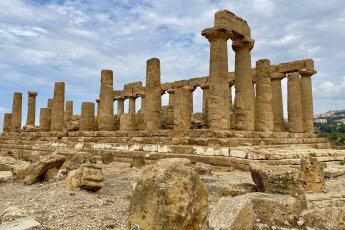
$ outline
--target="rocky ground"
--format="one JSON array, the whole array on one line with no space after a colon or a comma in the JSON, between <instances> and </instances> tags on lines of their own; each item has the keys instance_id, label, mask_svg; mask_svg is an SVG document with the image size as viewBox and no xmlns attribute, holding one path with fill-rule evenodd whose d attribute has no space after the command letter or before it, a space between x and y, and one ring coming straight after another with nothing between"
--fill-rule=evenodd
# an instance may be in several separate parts
<instances>
[{"instance_id":1,"label":"rocky ground","mask_svg":"<svg viewBox=\"0 0 345 230\"><path fill-rule=\"evenodd\" d=\"M103 164L103 171L105 178L105 183L103 188L95 193L80 189L71 190L66 188L66 180L46 182L30 185L25 185L22 181L18 181L9 183L0 183L0 213L10 207L17 207L27 212L27 215L38 221L42 225L34 229L123 229L127 229L128 208L130 199L132 192L132 185L140 175L143 169L130 168L130 163L113 162L107 165ZM201 178L206 184L209 190L209 203L211 210L221 196L229 195L227 187L236 184L250 183L246 185L250 190L250 184L254 184L249 173L228 168L214 168L211 175L202 175ZM345 201L345 175L326 180L326 192L320 193L307 194L308 202L308 206L316 206L322 203L332 201Z\"/></svg>"}]
</instances>

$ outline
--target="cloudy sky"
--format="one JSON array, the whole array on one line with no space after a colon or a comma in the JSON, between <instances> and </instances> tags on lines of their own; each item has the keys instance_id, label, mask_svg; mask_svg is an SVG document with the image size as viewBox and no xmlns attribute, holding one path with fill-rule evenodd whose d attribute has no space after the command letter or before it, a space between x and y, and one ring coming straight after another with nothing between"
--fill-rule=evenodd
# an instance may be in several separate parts
<instances>
[{"instance_id":1,"label":"cloudy sky","mask_svg":"<svg viewBox=\"0 0 345 230\"><path fill-rule=\"evenodd\" d=\"M47 98L52 97L54 81L64 81L66 85L66 99L71 99L75 101L74 110L79 113L81 101L94 101L98 94L101 69L113 69L115 78L114 87L120 90L126 82L145 80L145 68L146 60L152 57L158 57L161 61L162 82L170 81L208 75L209 43L200 34L202 29L212 26L214 12L221 9L227 9L247 20L252 30L252 36L256 41L252 54L252 63L255 67L255 61L262 58L269 58L273 64L313 57L318 74L313 77L314 105L316 114L332 109L345 109L345 0L243 0L239 1L219 0L65 0L0 0L0 126L1 130L3 113L11 110L13 91L23 92L23 121L26 117L27 91L32 90L40 92L37 98L37 111L46 105ZM195 94L195 111L201 111L201 93L199 89ZM229 69L234 70L234 54L229 45ZM164 104L168 100L164 97Z\"/></svg>"}]
</instances>

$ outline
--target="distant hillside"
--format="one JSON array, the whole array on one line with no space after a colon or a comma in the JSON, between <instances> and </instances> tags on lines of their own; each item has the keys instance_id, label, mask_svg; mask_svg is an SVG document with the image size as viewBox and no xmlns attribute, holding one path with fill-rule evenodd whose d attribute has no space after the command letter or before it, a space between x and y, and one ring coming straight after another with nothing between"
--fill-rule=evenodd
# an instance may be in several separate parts
<instances>
[{"instance_id":1,"label":"distant hillside","mask_svg":"<svg viewBox=\"0 0 345 230\"><path fill-rule=\"evenodd\" d=\"M339 118L345 118L345 110L331 110L329 111L321 114L315 115L315 118L336 118L334 117Z\"/></svg>"}]
</instances>

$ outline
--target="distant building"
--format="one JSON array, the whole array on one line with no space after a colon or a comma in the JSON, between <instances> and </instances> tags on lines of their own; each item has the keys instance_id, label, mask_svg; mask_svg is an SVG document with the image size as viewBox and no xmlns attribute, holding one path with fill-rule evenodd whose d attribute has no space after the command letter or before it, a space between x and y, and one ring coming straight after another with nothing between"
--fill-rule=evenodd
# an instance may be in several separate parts
<instances>
[{"instance_id":1,"label":"distant building","mask_svg":"<svg viewBox=\"0 0 345 230\"><path fill-rule=\"evenodd\" d=\"M327 119L323 119L320 118L316 119L313 121L316 123L322 124L327 123Z\"/></svg>"}]
</instances>

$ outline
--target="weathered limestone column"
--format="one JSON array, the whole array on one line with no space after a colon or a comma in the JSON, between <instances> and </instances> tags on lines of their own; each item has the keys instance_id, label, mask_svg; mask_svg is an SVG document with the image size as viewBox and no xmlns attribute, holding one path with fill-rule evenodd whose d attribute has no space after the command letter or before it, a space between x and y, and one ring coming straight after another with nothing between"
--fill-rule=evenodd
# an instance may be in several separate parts
<instances>
[{"instance_id":1,"label":"weathered limestone column","mask_svg":"<svg viewBox=\"0 0 345 230\"><path fill-rule=\"evenodd\" d=\"M53 106L51 112L51 131L63 131L64 124L64 120L65 92L65 83L63 82L56 82L55 84L54 91Z\"/></svg>"},{"instance_id":2,"label":"weathered limestone column","mask_svg":"<svg viewBox=\"0 0 345 230\"><path fill-rule=\"evenodd\" d=\"M289 132L294 133L302 133L303 131L303 123L302 102L301 93L300 80L300 76L298 72L293 72L295 73L288 74L288 128Z\"/></svg>"},{"instance_id":3,"label":"weathered limestone column","mask_svg":"<svg viewBox=\"0 0 345 230\"><path fill-rule=\"evenodd\" d=\"M98 125L99 130L106 130L110 131L114 129L114 117L113 112L114 114L113 101L114 96L113 89L113 71L109 70L102 70L101 75L101 82L100 95L99 100L100 98L100 105L99 107L100 111L98 119Z\"/></svg>"},{"instance_id":4,"label":"weathered limestone column","mask_svg":"<svg viewBox=\"0 0 345 230\"><path fill-rule=\"evenodd\" d=\"M136 100L137 96L136 95L132 95L127 98L129 98L129 102L128 113L131 114L135 114L136 110Z\"/></svg>"},{"instance_id":5,"label":"weathered limestone column","mask_svg":"<svg viewBox=\"0 0 345 230\"><path fill-rule=\"evenodd\" d=\"M118 105L117 108L117 114L119 115L124 114L124 98L117 98Z\"/></svg>"},{"instance_id":6,"label":"weathered limestone column","mask_svg":"<svg viewBox=\"0 0 345 230\"><path fill-rule=\"evenodd\" d=\"M190 129L191 127L191 119L192 113L191 106L191 101L192 93L194 89L194 87L188 86L182 86L184 87L179 87L175 89L174 108L174 123L173 128L177 130L178 129Z\"/></svg>"},{"instance_id":7,"label":"weathered limestone column","mask_svg":"<svg viewBox=\"0 0 345 230\"><path fill-rule=\"evenodd\" d=\"M41 131L50 131L51 129L51 108L41 108L40 111L40 123L39 127Z\"/></svg>"},{"instance_id":8,"label":"weathered limestone column","mask_svg":"<svg viewBox=\"0 0 345 230\"><path fill-rule=\"evenodd\" d=\"M174 99L175 93L175 89L168 89L167 91L169 95L169 106L174 106Z\"/></svg>"},{"instance_id":9,"label":"weathered limestone column","mask_svg":"<svg viewBox=\"0 0 345 230\"><path fill-rule=\"evenodd\" d=\"M209 94L209 86L205 84L206 85L201 85L200 87L203 91L202 112L207 118L208 114L208 110Z\"/></svg>"},{"instance_id":10,"label":"weathered limestone column","mask_svg":"<svg viewBox=\"0 0 345 230\"><path fill-rule=\"evenodd\" d=\"M312 76L317 73L316 72L315 70L311 69L303 69L299 71L299 72L301 76L301 90L303 114L303 126L304 132L309 133L313 133L314 131L313 118L314 120L313 104L312 87L312 83L311 76Z\"/></svg>"},{"instance_id":11,"label":"weathered limestone column","mask_svg":"<svg viewBox=\"0 0 345 230\"><path fill-rule=\"evenodd\" d=\"M147 61L146 76L145 99L145 112L146 130L158 130L160 127L160 123L161 101L161 95L160 70L160 60L156 58L152 58Z\"/></svg>"},{"instance_id":12,"label":"weathered limestone column","mask_svg":"<svg viewBox=\"0 0 345 230\"><path fill-rule=\"evenodd\" d=\"M270 65L270 61L267 59L261 59L256 62L256 88L255 111L255 130L257 131L272 132L274 129L273 117L272 106L272 92L270 76L269 69Z\"/></svg>"},{"instance_id":13,"label":"weathered limestone column","mask_svg":"<svg viewBox=\"0 0 345 230\"><path fill-rule=\"evenodd\" d=\"M255 110L255 97L253 81L251 66L251 51L254 46L254 40L245 37L241 39L235 39L233 42L232 47L235 52L235 91L236 89L235 98L235 109L234 107L236 129L241 130L247 130L251 131L254 130Z\"/></svg>"},{"instance_id":14,"label":"weathered limestone column","mask_svg":"<svg viewBox=\"0 0 345 230\"><path fill-rule=\"evenodd\" d=\"M12 114L10 113L5 113L4 115L3 126L3 130L4 134L6 132L10 132L11 126L11 120Z\"/></svg>"},{"instance_id":15,"label":"weathered limestone column","mask_svg":"<svg viewBox=\"0 0 345 230\"><path fill-rule=\"evenodd\" d=\"M53 99L48 99L47 106L47 108L51 108L52 110L53 104Z\"/></svg>"},{"instance_id":16,"label":"weathered limestone column","mask_svg":"<svg viewBox=\"0 0 345 230\"><path fill-rule=\"evenodd\" d=\"M66 101L66 113L68 116L72 116L73 114L73 101Z\"/></svg>"},{"instance_id":17,"label":"weathered limestone column","mask_svg":"<svg viewBox=\"0 0 345 230\"><path fill-rule=\"evenodd\" d=\"M19 131L21 129L22 113L22 93L15 92L13 98L12 113L11 122L11 126L10 131L13 132Z\"/></svg>"},{"instance_id":18,"label":"weathered limestone column","mask_svg":"<svg viewBox=\"0 0 345 230\"><path fill-rule=\"evenodd\" d=\"M274 126L274 131L277 132L283 132L286 130L285 126L283 108L282 89L281 85L281 81L284 77L285 79L285 74L277 72L271 74L272 97L272 107Z\"/></svg>"},{"instance_id":19,"label":"weathered limestone column","mask_svg":"<svg viewBox=\"0 0 345 230\"><path fill-rule=\"evenodd\" d=\"M141 113L145 113L145 94L140 94L141 102L141 110L140 108L141 112Z\"/></svg>"},{"instance_id":20,"label":"weathered limestone column","mask_svg":"<svg viewBox=\"0 0 345 230\"><path fill-rule=\"evenodd\" d=\"M95 103L91 102L83 102L82 105L81 109L80 126L80 130L83 131L91 131L95 129Z\"/></svg>"},{"instance_id":21,"label":"weathered limestone column","mask_svg":"<svg viewBox=\"0 0 345 230\"><path fill-rule=\"evenodd\" d=\"M208 120L209 128L215 130L230 130L230 117L229 113L230 109L229 94L230 88L229 90L228 73L228 56L227 41L232 35L232 33L226 29L221 27L215 27L213 28L209 28L202 31L202 35L208 39L210 43L210 60L209 79L209 83Z\"/></svg>"},{"instance_id":22,"label":"weathered limestone column","mask_svg":"<svg viewBox=\"0 0 345 230\"><path fill-rule=\"evenodd\" d=\"M26 125L30 125L33 126L35 125L35 121L36 105L36 97L38 94L37 92L29 91L28 94L28 103L27 118Z\"/></svg>"}]
</instances>

